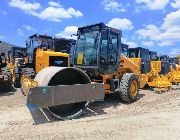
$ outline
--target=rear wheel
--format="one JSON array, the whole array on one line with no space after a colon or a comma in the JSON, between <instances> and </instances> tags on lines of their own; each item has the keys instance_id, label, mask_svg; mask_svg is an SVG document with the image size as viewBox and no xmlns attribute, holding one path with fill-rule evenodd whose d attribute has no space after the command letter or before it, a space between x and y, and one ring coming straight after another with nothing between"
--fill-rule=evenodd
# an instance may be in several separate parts
<instances>
[{"instance_id":1,"label":"rear wheel","mask_svg":"<svg viewBox=\"0 0 180 140\"><path fill-rule=\"evenodd\" d=\"M34 69L32 68L23 68L22 70L22 74L27 76L28 78L33 79L34 79L36 75Z\"/></svg>"},{"instance_id":2,"label":"rear wheel","mask_svg":"<svg viewBox=\"0 0 180 140\"><path fill-rule=\"evenodd\" d=\"M132 73L128 73L124 74L120 81L120 87L118 91L117 92L118 95L121 100L127 103L131 103L137 100L139 96L139 81L137 77L137 76Z\"/></svg>"},{"instance_id":3,"label":"rear wheel","mask_svg":"<svg viewBox=\"0 0 180 140\"><path fill-rule=\"evenodd\" d=\"M7 67L5 67L0 70L5 73L8 77L8 80L11 81L12 79L12 77L10 69Z\"/></svg>"}]
</instances>

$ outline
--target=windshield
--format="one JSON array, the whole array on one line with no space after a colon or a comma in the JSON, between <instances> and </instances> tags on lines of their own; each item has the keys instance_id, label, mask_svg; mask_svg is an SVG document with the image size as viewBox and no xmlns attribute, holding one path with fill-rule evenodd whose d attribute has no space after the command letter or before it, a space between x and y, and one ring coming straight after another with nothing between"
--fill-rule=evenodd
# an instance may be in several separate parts
<instances>
[{"instance_id":1,"label":"windshield","mask_svg":"<svg viewBox=\"0 0 180 140\"><path fill-rule=\"evenodd\" d=\"M54 43L52 39L39 38L35 38L34 44L34 48L42 48L46 47L48 49L53 49L54 45L53 47Z\"/></svg>"},{"instance_id":2,"label":"windshield","mask_svg":"<svg viewBox=\"0 0 180 140\"><path fill-rule=\"evenodd\" d=\"M141 58L144 59L149 59L149 54L147 53L141 53Z\"/></svg>"},{"instance_id":3,"label":"windshield","mask_svg":"<svg viewBox=\"0 0 180 140\"><path fill-rule=\"evenodd\" d=\"M127 56L128 58L128 49L126 48L122 48L122 51L123 55Z\"/></svg>"},{"instance_id":4,"label":"windshield","mask_svg":"<svg viewBox=\"0 0 180 140\"><path fill-rule=\"evenodd\" d=\"M136 57L135 52L135 50L129 50L129 57L131 58L135 58Z\"/></svg>"},{"instance_id":5,"label":"windshield","mask_svg":"<svg viewBox=\"0 0 180 140\"><path fill-rule=\"evenodd\" d=\"M77 44L75 52L74 63L76 65L81 65L92 66L96 66L97 64L97 46L96 44L97 32L92 32L88 33L85 33L81 35L80 36L78 41Z\"/></svg>"}]
</instances>

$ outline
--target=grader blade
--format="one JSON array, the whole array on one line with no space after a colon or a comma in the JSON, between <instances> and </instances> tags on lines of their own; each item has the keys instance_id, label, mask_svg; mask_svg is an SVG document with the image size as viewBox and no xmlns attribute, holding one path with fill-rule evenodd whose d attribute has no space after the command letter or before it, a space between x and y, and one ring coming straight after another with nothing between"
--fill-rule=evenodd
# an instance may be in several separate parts
<instances>
[{"instance_id":1,"label":"grader blade","mask_svg":"<svg viewBox=\"0 0 180 140\"><path fill-rule=\"evenodd\" d=\"M158 88L159 92L161 92L161 89L170 90L172 88L172 84L167 77L163 76L157 75L155 79L153 81L149 82L148 83L149 86L153 87Z\"/></svg>"}]
</instances>

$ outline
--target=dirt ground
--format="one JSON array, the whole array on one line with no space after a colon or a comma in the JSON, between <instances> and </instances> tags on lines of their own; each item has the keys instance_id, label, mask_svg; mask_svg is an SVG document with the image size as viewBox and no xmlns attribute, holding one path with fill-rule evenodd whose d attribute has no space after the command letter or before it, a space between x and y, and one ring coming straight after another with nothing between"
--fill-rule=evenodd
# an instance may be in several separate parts
<instances>
[{"instance_id":1,"label":"dirt ground","mask_svg":"<svg viewBox=\"0 0 180 140\"><path fill-rule=\"evenodd\" d=\"M41 139L45 140L56 139L83 139L113 139L144 140L144 139L149 140L155 139L168 140L180 140L180 86L173 86L174 90L160 94L158 94L151 90L140 90L140 99L136 102L132 104L124 104L115 98L113 97L109 97L103 102L96 102L90 105L83 116L77 119L66 121L62 121L56 120L45 111L32 106L32 107L26 105L26 98L21 93L20 88L14 93L6 93L0 95L0 140L29 139Z\"/></svg>"}]
</instances>

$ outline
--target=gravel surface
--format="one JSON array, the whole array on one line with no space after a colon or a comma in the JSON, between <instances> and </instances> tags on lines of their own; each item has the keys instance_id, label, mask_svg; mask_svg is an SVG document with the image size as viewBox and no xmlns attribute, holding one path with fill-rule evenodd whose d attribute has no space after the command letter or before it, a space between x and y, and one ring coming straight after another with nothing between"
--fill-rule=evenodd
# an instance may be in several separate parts
<instances>
[{"instance_id":1,"label":"gravel surface","mask_svg":"<svg viewBox=\"0 0 180 140\"><path fill-rule=\"evenodd\" d=\"M159 94L151 90L140 90L140 98L137 102L130 104L125 104L121 102L114 97L107 97L104 102L96 102L90 105L84 114L84 115L77 119L66 121L60 121L55 119L49 114L44 110L39 109L35 107L26 107L26 98L21 93L20 88L14 93L4 93L0 95L0 140L29 139L40 139L47 140L54 139L52 140L61 139L83 139L118 139L148 140L156 139L165 140L179 140L180 138L180 86L173 86L173 90Z\"/></svg>"}]
</instances>

